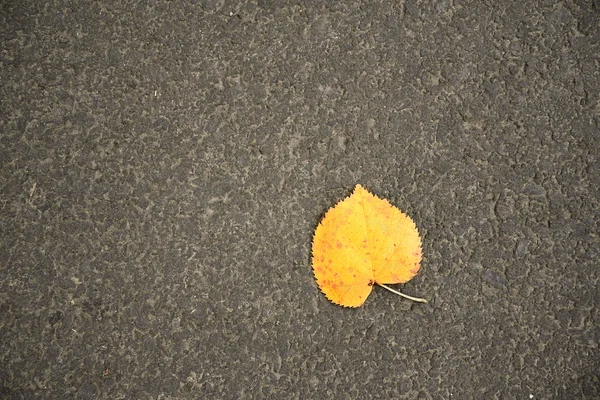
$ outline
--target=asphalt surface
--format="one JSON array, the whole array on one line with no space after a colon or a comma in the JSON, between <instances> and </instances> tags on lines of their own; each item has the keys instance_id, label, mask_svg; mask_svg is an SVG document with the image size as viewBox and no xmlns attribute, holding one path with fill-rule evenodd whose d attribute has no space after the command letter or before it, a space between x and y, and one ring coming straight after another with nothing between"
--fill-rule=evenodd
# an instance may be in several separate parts
<instances>
[{"instance_id":1,"label":"asphalt surface","mask_svg":"<svg viewBox=\"0 0 600 400\"><path fill-rule=\"evenodd\" d=\"M596 1L303 1L25 1L0 1L0 398L17 399L247 399L575 399L600 397L600 235L600 3ZM317 288L311 269L311 237L326 210L351 192L357 183L411 215L422 234L424 258L419 276L397 289L430 300L429 304L412 303L377 287L361 309L346 309L329 303Z\"/></svg>"}]
</instances>

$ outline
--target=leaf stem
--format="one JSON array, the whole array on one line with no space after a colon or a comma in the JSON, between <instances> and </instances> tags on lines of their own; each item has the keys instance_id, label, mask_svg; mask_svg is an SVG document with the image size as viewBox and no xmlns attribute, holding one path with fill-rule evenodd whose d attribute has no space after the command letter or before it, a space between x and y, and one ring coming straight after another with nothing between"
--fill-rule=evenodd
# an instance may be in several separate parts
<instances>
[{"instance_id":1,"label":"leaf stem","mask_svg":"<svg viewBox=\"0 0 600 400\"><path fill-rule=\"evenodd\" d=\"M414 302L428 303L428 301L426 299L422 298L418 298L407 295L393 289L383 284L379 283L376 283L380 286L396 294L411 300L416 301Z\"/></svg>"}]
</instances>

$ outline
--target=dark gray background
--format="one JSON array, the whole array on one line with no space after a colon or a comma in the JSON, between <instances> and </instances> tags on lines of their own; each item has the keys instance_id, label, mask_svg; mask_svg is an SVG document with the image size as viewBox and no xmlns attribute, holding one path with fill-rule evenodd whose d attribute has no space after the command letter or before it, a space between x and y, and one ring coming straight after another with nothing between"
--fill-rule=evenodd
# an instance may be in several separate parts
<instances>
[{"instance_id":1,"label":"dark gray background","mask_svg":"<svg viewBox=\"0 0 600 400\"><path fill-rule=\"evenodd\" d=\"M600 396L599 227L600 3L588 1L287 1L47 1L0 1L0 158L1 166L0 393L2 398L185 398L571 399ZM310 267L311 235L326 210L349 193L358 182L413 217L425 242L421 273L401 290L432 299L429 305L412 303L377 287L363 307L352 311L329 303L317 288Z\"/></svg>"}]
</instances>

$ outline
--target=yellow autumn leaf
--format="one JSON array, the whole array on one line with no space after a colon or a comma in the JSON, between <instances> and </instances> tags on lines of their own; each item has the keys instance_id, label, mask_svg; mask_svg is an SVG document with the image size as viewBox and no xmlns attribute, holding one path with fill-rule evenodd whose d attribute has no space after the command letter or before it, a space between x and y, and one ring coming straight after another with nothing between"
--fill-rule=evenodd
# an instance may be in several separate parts
<instances>
[{"instance_id":1,"label":"yellow autumn leaf","mask_svg":"<svg viewBox=\"0 0 600 400\"><path fill-rule=\"evenodd\" d=\"M330 301L346 307L358 307L362 305L372 290L375 283L395 293L415 301L426 302L426 300L405 295L385 285L407 282L419 271L422 254L420 237L415 224L411 218L385 200L373 195L358 184L352 194L330 209L316 228L313 239L312 252L313 270L318 286Z\"/></svg>"}]
</instances>

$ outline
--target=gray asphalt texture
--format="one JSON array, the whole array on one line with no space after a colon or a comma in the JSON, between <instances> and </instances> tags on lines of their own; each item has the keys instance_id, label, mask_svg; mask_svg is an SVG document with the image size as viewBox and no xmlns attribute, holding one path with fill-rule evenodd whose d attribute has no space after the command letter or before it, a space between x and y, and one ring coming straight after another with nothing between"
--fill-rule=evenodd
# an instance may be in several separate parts
<instances>
[{"instance_id":1,"label":"gray asphalt texture","mask_svg":"<svg viewBox=\"0 0 600 400\"><path fill-rule=\"evenodd\" d=\"M253 399L578 399L600 397L600 234L600 3L596 1L303 1L25 1L0 2L0 272L0 398L19 399ZM424 257L419 275L398 290L431 300L429 304L413 303L377 287L361 309L347 309L331 304L317 288L311 269L311 238L325 211L350 193L357 183L411 215L422 234Z\"/></svg>"}]
</instances>

